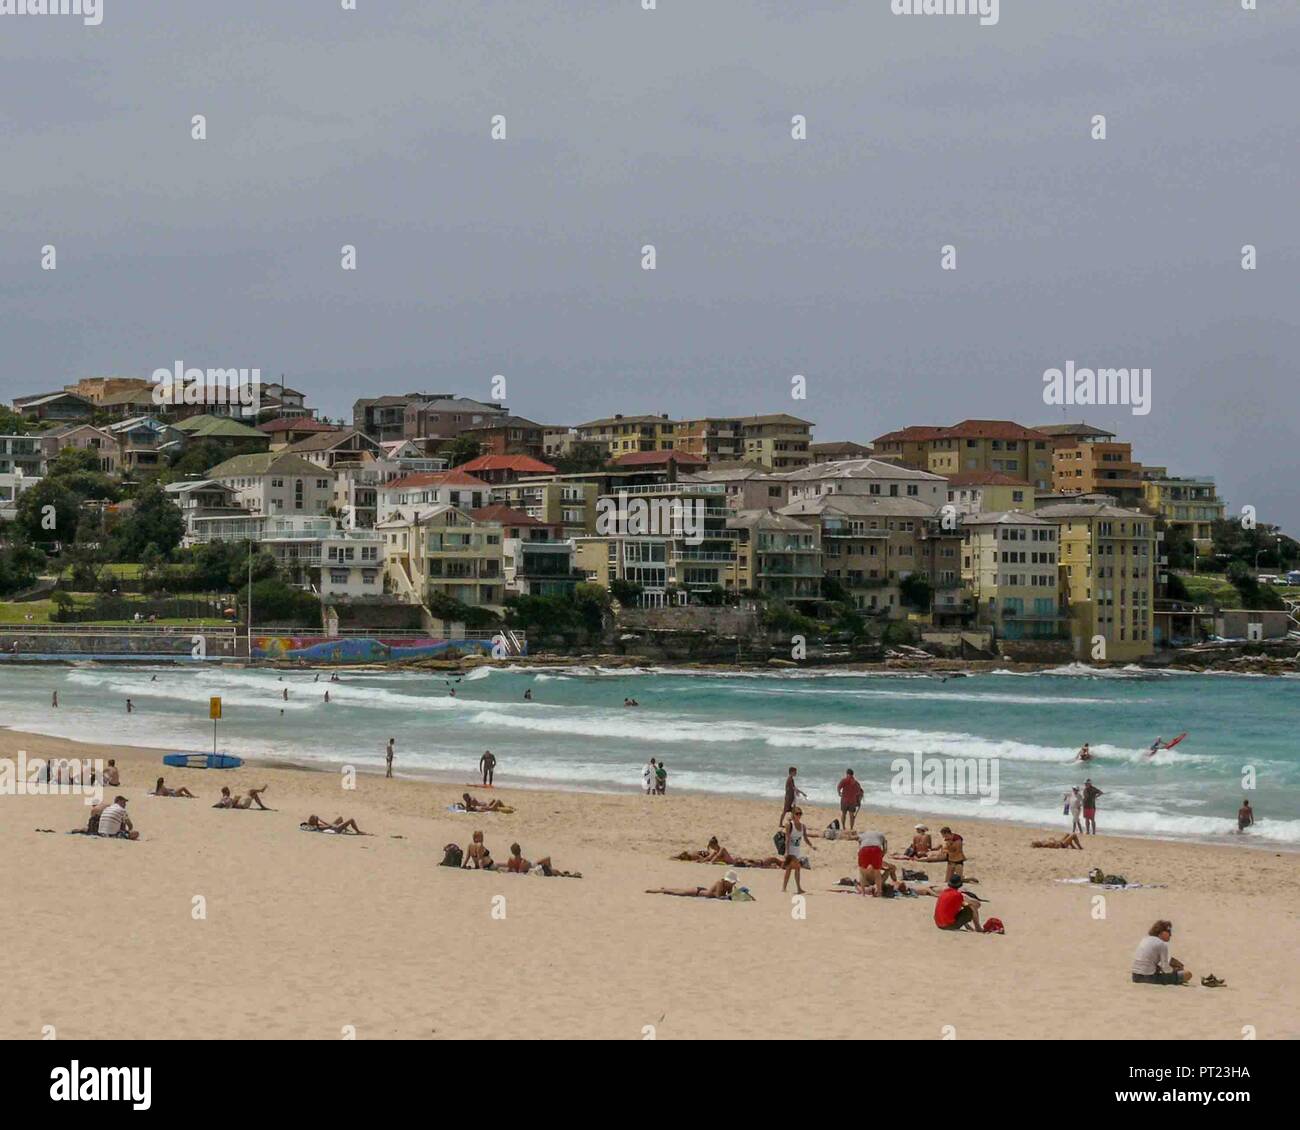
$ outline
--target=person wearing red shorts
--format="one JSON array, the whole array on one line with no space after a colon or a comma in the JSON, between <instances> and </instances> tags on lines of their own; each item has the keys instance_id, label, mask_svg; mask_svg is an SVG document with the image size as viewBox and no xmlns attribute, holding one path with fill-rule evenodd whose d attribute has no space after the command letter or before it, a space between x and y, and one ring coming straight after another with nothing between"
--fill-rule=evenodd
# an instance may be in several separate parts
<instances>
[{"instance_id":1,"label":"person wearing red shorts","mask_svg":"<svg viewBox=\"0 0 1300 1130\"><path fill-rule=\"evenodd\" d=\"M848 830L854 830L856 817L863 795L862 787L855 777L854 769L846 769L846 773L837 786L837 790L841 803L841 825Z\"/></svg>"},{"instance_id":2,"label":"person wearing red shorts","mask_svg":"<svg viewBox=\"0 0 1300 1130\"><path fill-rule=\"evenodd\" d=\"M887 843L886 837L882 833L865 831L859 834L860 846L858 856L859 879L856 890L863 895L870 888L876 897L883 897L884 885L886 875L895 880L897 876L895 867L886 861Z\"/></svg>"}]
</instances>

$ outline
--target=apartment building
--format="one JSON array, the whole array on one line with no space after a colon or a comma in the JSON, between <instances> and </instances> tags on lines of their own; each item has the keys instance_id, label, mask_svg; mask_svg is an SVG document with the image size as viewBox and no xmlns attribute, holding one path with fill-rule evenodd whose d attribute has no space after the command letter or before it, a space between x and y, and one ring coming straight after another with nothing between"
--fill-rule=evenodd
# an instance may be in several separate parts
<instances>
[{"instance_id":1,"label":"apartment building","mask_svg":"<svg viewBox=\"0 0 1300 1130\"><path fill-rule=\"evenodd\" d=\"M677 421L674 449L696 456L708 463L740 461L744 456L744 443L740 417L727 418L703 418Z\"/></svg>"},{"instance_id":2,"label":"apartment building","mask_svg":"<svg viewBox=\"0 0 1300 1130\"><path fill-rule=\"evenodd\" d=\"M294 583L327 598L350 598L382 596L384 592L385 560L385 539L376 531L345 530L334 519L317 515L243 515L195 517L193 543L252 540L259 551L270 553Z\"/></svg>"},{"instance_id":3,"label":"apartment building","mask_svg":"<svg viewBox=\"0 0 1300 1130\"><path fill-rule=\"evenodd\" d=\"M1143 498L1142 466L1132 458L1132 444L1092 435L1070 444L1059 438L1053 452L1053 489L1059 493L1076 494L1107 493L1123 506L1137 506Z\"/></svg>"},{"instance_id":4,"label":"apartment building","mask_svg":"<svg viewBox=\"0 0 1300 1130\"><path fill-rule=\"evenodd\" d=\"M983 471L996 472L1030 482L1036 489L1049 490L1053 483L1053 440L1048 435L1010 421L969 419L950 427L910 427L878 437L874 442L878 458L944 476L962 472Z\"/></svg>"},{"instance_id":5,"label":"apartment building","mask_svg":"<svg viewBox=\"0 0 1300 1130\"><path fill-rule=\"evenodd\" d=\"M468 606L501 612L505 593L502 526L497 522L476 520L467 512L449 504L400 508L378 523L375 532L383 538L386 550L386 568L390 591L412 602L426 604L437 597L450 598Z\"/></svg>"},{"instance_id":6,"label":"apartment building","mask_svg":"<svg viewBox=\"0 0 1300 1130\"><path fill-rule=\"evenodd\" d=\"M658 416L651 415L627 416L617 414L611 417L591 421L575 426L575 442L602 446L612 458L632 452L645 452L674 449L678 425L665 414Z\"/></svg>"},{"instance_id":7,"label":"apartment building","mask_svg":"<svg viewBox=\"0 0 1300 1130\"><path fill-rule=\"evenodd\" d=\"M961 534L952 517L931 503L910 497L830 493L807 496L784 507L780 513L819 523L821 533L824 575L842 587L857 610L887 618L900 619L912 615L927 615L935 624L959 623L968 612L962 588L959 551ZM909 609L903 602L900 584L911 574L921 574L929 584L933 594L930 610Z\"/></svg>"},{"instance_id":8,"label":"apartment building","mask_svg":"<svg viewBox=\"0 0 1300 1130\"><path fill-rule=\"evenodd\" d=\"M741 510L726 520L727 528L737 533L735 567L724 580L724 588L760 593L795 604L820 600L823 566L820 524L816 521L807 521L769 509Z\"/></svg>"},{"instance_id":9,"label":"apartment building","mask_svg":"<svg viewBox=\"0 0 1300 1130\"><path fill-rule=\"evenodd\" d=\"M378 490L383 480L377 462L372 460L363 460L355 462L341 462L334 466L333 512L345 529L372 529L378 519Z\"/></svg>"},{"instance_id":10,"label":"apartment building","mask_svg":"<svg viewBox=\"0 0 1300 1130\"><path fill-rule=\"evenodd\" d=\"M406 413L408 406L439 400L444 401L454 399L454 394L448 393L431 394L423 393L412 393L403 395L386 395L375 398L361 398L353 403L353 426L381 443L411 438L406 429Z\"/></svg>"},{"instance_id":11,"label":"apartment building","mask_svg":"<svg viewBox=\"0 0 1300 1130\"><path fill-rule=\"evenodd\" d=\"M33 478L41 476L44 472L47 456L40 436L14 435L0 435L0 473L13 473L20 472L24 476Z\"/></svg>"},{"instance_id":12,"label":"apartment building","mask_svg":"<svg viewBox=\"0 0 1300 1130\"><path fill-rule=\"evenodd\" d=\"M1227 505L1218 495L1214 479L1208 476L1172 476L1162 473L1141 481L1143 500L1146 508L1161 516L1170 527L1185 528L1193 541L1198 555L1213 553L1213 523L1224 519Z\"/></svg>"},{"instance_id":13,"label":"apartment building","mask_svg":"<svg viewBox=\"0 0 1300 1130\"><path fill-rule=\"evenodd\" d=\"M116 474L118 469L117 442L113 435L105 429L84 423L68 425L40 433L38 438L43 459L46 465L57 458L60 452L67 448L90 451L94 454L98 462L98 470L108 474ZM0 462L4 462L3 449L6 437L0 437Z\"/></svg>"},{"instance_id":14,"label":"apartment building","mask_svg":"<svg viewBox=\"0 0 1300 1130\"><path fill-rule=\"evenodd\" d=\"M1068 630L1068 618L1061 604L1059 523L1024 510L1012 510L971 515L964 519L961 571L975 605L977 622L992 629L994 638L1013 640L1062 638Z\"/></svg>"},{"instance_id":15,"label":"apartment building","mask_svg":"<svg viewBox=\"0 0 1300 1130\"><path fill-rule=\"evenodd\" d=\"M236 493L239 505L255 516L324 516L333 503L334 472L291 453L281 451L236 456L208 470L207 477L233 489Z\"/></svg>"},{"instance_id":16,"label":"apartment building","mask_svg":"<svg viewBox=\"0 0 1300 1130\"><path fill-rule=\"evenodd\" d=\"M808 466L811 462L810 447L813 423L784 413L741 417L740 423L743 446L742 459L746 462L759 464L777 471L794 471Z\"/></svg>"},{"instance_id":17,"label":"apartment building","mask_svg":"<svg viewBox=\"0 0 1300 1130\"><path fill-rule=\"evenodd\" d=\"M578 584L585 580L585 574L576 570L574 541L564 537L559 524L546 523L498 502L471 512L475 520L496 522L502 526L503 570L506 594L546 596L572 594Z\"/></svg>"},{"instance_id":18,"label":"apartment building","mask_svg":"<svg viewBox=\"0 0 1300 1130\"><path fill-rule=\"evenodd\" d=\"M378 487L378 517L381 524L397 510L427 509L439 506L448 506L468 511L488 505L491 500L491 486L485 481L458 469L445 471L409 474L383 483Z\"/></svg>"},{"instance_id":19,"label":"apartment building","mask_svg":"<svg viewBox=\"0 0 1300 1130\"><path fill-rule=\"evenodd\" d=\"M1030 483L999 472L972 471L955 473L947 479L947 500L959 516L974 515L1014 510L1032 510L1035 505L1035 490Z\"/></svg>"},{"instance_id":20,"label":"apartment building","mask_svg":"<svg viewBox=\"0 0 1300 1130\"><path fill-rule=\"evenodd\" d=\"M556 527L564 539L593 535L596 529L596 505L599 489L597 482L557 477L553 479L524 478L492 488L492 499L547 525Z\"/></svg>"},{"instance_id":21,"label":"apartment building","mask_svg":"<svg viewBox=\"0 0 1300 1130\"><path fill-rule=\"evenodd\" d=\"M1059 524L1061 587L1067 596L1076 656L1082 660L1126 661L1141 658L1154 652L1153 614L1155 585L1160 565L1154 519L1149 515L1103 502L1078 502L1040 507L1034 515Z\"/></svg>"},{"instance_id":22,"label":"apartment building","mask_svg":"<svg viewBox=\"0 0 1300 1130\"><path fill-rule=\"evenodd\" d=\"M546 429L541 425L525 418L512 415L502 415L477 426L466 429L463 434L469 435L479 443L480 454L486 456L525 456L537 461L543 460L545 452L544 436Z\"/></svg>"},{"instance_id":23,"label":"apartment building","mask_svg":"<svg viewBox=\"0 0 1300 1130\"><path fill-rule=\"evenodd\" d=\"M728 512L722 485L678 482L624 486L597 499L597 535L576 540L577 564L589 579L607 587L616 578L642 586L641 605L653 607L671 603L689 603L691 595L738 586L737 530L728 527ZM643 529L631 519L633 513L646 504L659 514ZM616 530L607 532L601 514L618 515L609 522ZM693 532L688 527L698 518L699 526ZM675 505L677 518L669 512Z\"/></svg>"},{"instance_id":24,"label":"apartment building","mask_svg":"<svg viewBox=\"0 0 1300 1130\"><path fill-rule=\"evenodd\" d=\"M682 481L721 484L725 491L725 505L732 511L748 510L779 509L789 502L789 479L783 474L774 474L765 469L744 465L738 465L727 468L707 468L679 476Z\"/></svg>"},{"instance_id":25,"label":"apartment building","mask_svg":"<svg viewBox=\"0 0 1300 1130\"><path fill-rule=\"evenodd\" d=\"M870 458L812 465L785 475L791 503L832 494L858 495L883 498L911 498L936 509L947 501L947 483L943 476Z\"/></svg>"},{"instance_id":26,"label":"apartment building","mask_svg":"<svg viewBox=\"0 0 1300 1130\"><path fill-rule=\"evenodd\" d=\"M542 439L543 449L540 457L544 460L551 460L568 456L576 439L576 432L572 428L565 426L544 426Z\"/></svg>"},{"instance_id":27,"label":"apartment building","mask_svg":"<svg viewBox=\"0 0 1300 1130\"><path fill-rule=\"evenodd\" d=\"M80 396L96 405L102 404L107 396L128 392L142 392L151 393L155 383L143 377L86 377L65 386L64 391Z\"/></svg>"}]
</instances>

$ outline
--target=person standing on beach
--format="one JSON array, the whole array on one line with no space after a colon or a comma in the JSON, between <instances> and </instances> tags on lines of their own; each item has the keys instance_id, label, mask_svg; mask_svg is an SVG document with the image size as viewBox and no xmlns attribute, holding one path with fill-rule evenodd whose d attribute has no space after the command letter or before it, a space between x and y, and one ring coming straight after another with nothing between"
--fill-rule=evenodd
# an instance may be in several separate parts
<instances>
[{"instance_id":1,"label":"person standing on beach","mask_svg":"<svg viewBox=\"0 0 1300 1130\"><path fill-rule=\"evenodd\" d=\"M490 751L486 751L480 759L479 766L482 776L482 782L485 787L493 787L494 770L496 763L496 758Z\"/></svg>"},{"instance_id":2,"label":"person standing on beach","mask_svg":"<svg viewBox=\"0 0 1300 1130\"><path fill-rule=\"evenodd\" d=\"M653 795L656 785L656 760L652 757L643 768L642 773L643 787L646 795Z\"/></svg>"},{"instance_id":3,"label":"person standing on beach","mask_svg":"<svg viewBox=\"0 0 1300 1130\"><path fill-rule=\"evenodd\" d=\"M808 835L807 830L802 820L802 809L796 806L790 810L789 819L784 825L785 837L784 870L782 889L783 893L787 890L790 877L794 873L797 894L803 895L800 877L802 866L802 858L805 845L817 850Z\"/></svg>"},{"instance_id":4,"label":"person standing on beach","mask_svg":"<svg viewBox=\"0 0 1300 1130\"><path fill-rule=\"evenodd\" d=\"M656 771L656 791L657 795L666 795L666 787L667 775L665 762L660 761L657 766Z\"/></svg>"},{"instance_id":5,"label":"person standing on beach","mask_svg":"<svg viewBox=\"0 0 1300 1130\"><path fill-rule=\"evenodd\" d=\"M841 808L841 824L852 832L855 826L856 815L863 796L863 789L857 780L853 769L849 768L837 786L837 792L840 796Z\"/></svg>"},{"instance_id":6,"label":"person standing on beach","mask_svg":"<svg viewBox=\"0 0 1300 1130\"><path fill-rule=\"evenodd\" d=\"M393 774L393 763L395 751L395 738L389 737L386 750L386 778L392 778Z\"/></svg>"},{"instance_id":7,"label":"person standing on beach","mask_svg":"<svg viewBox=\"0 0 1300 1130\"><path fill-rule=\"evenodd\" d=\"M1083 831L1081 816L1083 801L1079 786L1074 786L1068 798L1068 807L1072 820L1072 833L1079 833Z\"/></svg>"},{"instance_id":8,"label":"person standing on beach","mask_svg":"<svg viewBox=\"0 0 1300 1130\"><path fill-rule=\"evenodd\" d=\"M785 782L784 803L780 821L784 822L788 813L794 809L797 797L802 797L806 799L806 794L797 788L795 781L797 773L797 767L790 766L788 770L788 775Z\"/></svg>"},{"instance_id":9,"label":"person standing on beach","mask_svg":"<svg viewBox=\"0 0 1300 1130\"><path fill-rule=\"evenodd\" d=\"M1087 834L1096 834L1095 816L1096 812L1096 800L1100 795L1104 795L1102 791L1094 786L1090 778L1085 781L1082 794L1082 805Z\"/></svg>"}]
</instances>

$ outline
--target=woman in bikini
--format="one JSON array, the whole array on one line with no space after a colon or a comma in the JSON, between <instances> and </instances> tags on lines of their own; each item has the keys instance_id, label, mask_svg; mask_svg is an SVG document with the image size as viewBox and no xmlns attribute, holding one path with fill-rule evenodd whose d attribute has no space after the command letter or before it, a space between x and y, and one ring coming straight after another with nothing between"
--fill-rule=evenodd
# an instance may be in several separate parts
<instances>
[{"instance_id":1,"label":"woman in bikini","mask_svg":"<svg viewBox=\"0 0 1300 1130\"><path fill-rule=\"evenodd\" d=\"M509 815L515 811L513 807L506 805L498 799L485 803L465 792L463 796L463 804L467 812L497 812Z\"/></svg>"},{"instance_id":2,"label":"woman in bikini","mask_svg":"<svg viewBox=\"0 0 1300 1130\"><path fill-rule=\"evenodd\" d=\"M1031 847L1035 848L1058 849L1073 849L1084 850L1077 834L1073 832L1062 836L1059 840L1054 839L1031 841Z\"/></svg>"},{"instance_id":3,"label":"woman in bikini","mask_svg":"<svg viewBox=\"0 0 1300 1130\"><path fill-rule=\"evenodd\" d=\"M491 858L490 851L485 847L483 831L475 831L462 864L462 869L472 869L494 870L498 868Z\"/></svg>"},{"instance_id":4,"label":"woman in bikini","mask_svg":"<svg viewBox=\"0 0 1300 1130\"><path fill-rule=\"evenodd\" d=\"M726 899L730 897L733 890L738 883L738 876L733 872L729 871L724 877L708 887L680 888L663 888L647 889L645 893L650 893L693 898Z\"/></svg>"},{"instance_id":5,"label":"woman in bikini","mask_svg":"<svg viewBox=\"0 0 1300 1130\"><path fill-rule=\"evenodd\" d=\"M162 797L180 797L184 798L195 799L195 795L184 786L174 789L165 786L163 777L158 777L154 790L151 795Z\"/></svg>"},{"instance_id":6,"label":"woman in bikini","mask_svg":"<svg viewBox=\"0 0 1300 1130\"><path fill-rule=\"evenodd\" d=\"M330 831L341 834L350 832L359 835L366 835L359 827L354 819L345 820L340 815L332 822L325 821L313 814L300 827L315 831Z\"/></svg>"}]
</instances>

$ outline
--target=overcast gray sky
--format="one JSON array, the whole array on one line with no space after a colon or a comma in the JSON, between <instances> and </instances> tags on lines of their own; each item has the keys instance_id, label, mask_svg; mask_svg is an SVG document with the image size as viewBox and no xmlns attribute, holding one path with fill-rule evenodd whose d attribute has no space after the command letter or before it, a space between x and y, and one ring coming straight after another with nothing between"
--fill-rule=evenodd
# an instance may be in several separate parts
<instances>
[{"instance_id":1,"label":"overcast gray sky","mask_svg":"<svg viewBox=\"0 0 1300 1130\"><path fill-rule=\"evenodd\" d=\"M1214 473L1228 502L1300 531L1296 189L1300 4L1264 0L1250 13L1236 0L1002 0L996 27L962 16L893 16L888 0L662 0L649 12L636 0L360 0L352 13L335 0L106 0L100 28L70 17L0 16L0 397L40 391L88 374L147 374L173 364L254 367L289 380L330 416L348 414L356 396L423 389L486 397L493 374L507 376L510 409L545 423L572 423L617 411L684 415L791 411L817 422L816 439L868 439L897 426L993 416L1031 424L1080 418L1116 429L1142 460L1188 474ZM1152 368L1152 410L1045 408L1041 374L1065 364ZM358 271L340 270L341 245L358 247ZM807 376L807 401L790 400L791 375ZM191 115L207 115L208 140L191 140ZM1091 115L1106 114L1108 140L1091 140ZM42 245L57 246L58 270L40 270ZM957 271L940 270L942 245L957 246ZM1241 270L1242 245L1258 247L1259 269ZM506 115L508 140L490 139L492 115ZM792 115L807 116L808 140L791 139ZM640 269L645 243L657 247L657 270Z\"/></svg>"}]
</instances>

